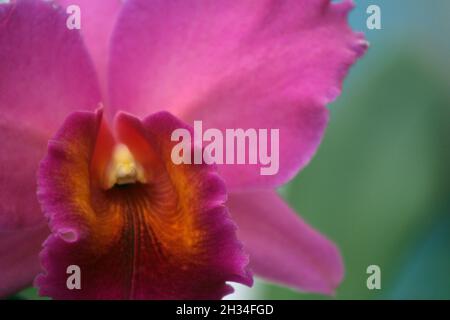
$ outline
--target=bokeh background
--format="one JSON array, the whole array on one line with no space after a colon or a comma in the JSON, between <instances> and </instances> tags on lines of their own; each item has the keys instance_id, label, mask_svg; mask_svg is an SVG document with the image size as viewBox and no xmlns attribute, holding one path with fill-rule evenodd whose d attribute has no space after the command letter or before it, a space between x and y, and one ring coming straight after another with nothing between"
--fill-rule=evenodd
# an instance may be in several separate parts
<instances>
[{"instance_id":1,"label":"bokeh background","mask_svg":"<svg viewBox=\"0 0 450 320\"><path fill-rule=\"evenodd\" d=\"M329 106L332 114L330 124L320 149L310 165L291 182L280 190L281 194L303 218L338 244L342 251L346 268L346 277L333 299L450 299L450 0L387 0L357 1L350 18L353 28L364 32L372 45L367 54L352 70L345 83L343 93L335 103ZM239 286L232 298L273 299L331 299L317 295L303 294L258 280L251 290ZM368 30L366 26L367 7L372 4L380 5L382 17L382 30ZM374 264L381 267L381 290L368 290L366 268ZM30 288L13 297L20 299L37 299L35 290Z\"/></svg>"}]
</instances>

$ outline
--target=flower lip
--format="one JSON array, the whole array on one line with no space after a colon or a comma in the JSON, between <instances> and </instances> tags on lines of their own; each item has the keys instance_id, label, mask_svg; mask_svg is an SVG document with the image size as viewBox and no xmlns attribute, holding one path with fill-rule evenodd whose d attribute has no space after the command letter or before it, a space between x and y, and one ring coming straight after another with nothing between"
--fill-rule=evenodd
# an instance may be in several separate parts
<instances>
[{"instance_id":1,"label":"flower lip","mask_svg":"<svg viewBox=\"0 0 450 320\"><path fill-rule=\"evenodd\" d=\"M38 180L38 194L41 205L48 218L52 233L45 243L40 258L45 272L37 277L35 281L41 295L64 299L218 299L232 291L227 281L251 285L252 277L247 267L249 260L236 236L236 227L225 208L226 189L214 166L204 165L190 166L173 164L170 157L173 144L169 136L175 128L188 126L167 113L159 113L142 120L127 114L116 115L114 137L105 125L101 112L71 114L49 145L48 153L41 163ZM81 290L70 290L66 287L67 269L71 265L78 265L82 274ZM109 172L115 184L106 189L104 179Z\"/></svg>"}]
</instances>

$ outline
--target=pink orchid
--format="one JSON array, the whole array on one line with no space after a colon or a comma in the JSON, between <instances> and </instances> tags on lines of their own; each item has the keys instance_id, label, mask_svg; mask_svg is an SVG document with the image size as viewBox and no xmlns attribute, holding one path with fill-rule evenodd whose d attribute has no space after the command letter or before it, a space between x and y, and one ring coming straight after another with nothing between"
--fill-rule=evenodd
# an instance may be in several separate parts
<instances>
[{"instance_id":1,"label":"pink orchid","mask_svg":"<svg viewBox=\"0 0 450 320\"><path fill-rule=\"evenodd\" d=\"M2 135L0 161L0 296L6 296L30 284L35 277L41 294L56 298L219 299L233 290L225 283L231 281L252 285L252 273L269 280L301 290L332 294L343 278L342 260L335 245L300 219L278 196L275 189L288 181L307 165L321 141L328 119L326 105L339 95L342 82L349 68L368 47L362 35L352 31L347 24L347 16L353 5L350 0L332 4L330 0L292 0L204 1L196 0L60 1L56 4L37 0L20 0L0 5L0 129ZM177 128L187 128L195 120L201 120L208 128L280 128L280 165L278 174L263 176L256 165L176 165L170 161L170 133ZM65 7L75 2L80 6L82 15L81 31L67 29ZM82 290L68 290L66 267L77 264L82 269ZM134 164L132 184L117 185L122 177L114 166L116 159L121 166L129 160Z\"/></svg>"}]
</instances>

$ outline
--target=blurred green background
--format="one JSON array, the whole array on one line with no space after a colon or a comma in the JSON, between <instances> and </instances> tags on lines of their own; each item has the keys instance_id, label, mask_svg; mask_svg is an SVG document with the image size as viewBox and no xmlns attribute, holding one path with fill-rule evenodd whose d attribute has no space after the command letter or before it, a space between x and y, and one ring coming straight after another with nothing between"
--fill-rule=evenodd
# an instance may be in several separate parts
<instances>
[{"instance_id":1,"label":"blurred green background","mask_svg":"<svg viewBox=\"0 0 450 320\"><path fill-rule=\"evenodd\" d=\"M279 192L311 224L338 244L345 260L346 276L334 299L450 299L450 78L450 0L388 0L383 1L358 1L350 17L353 28L364 32L371 44L368 53L352 70L345 83L342 96L331 107L331 122L319 151L309 166ZM288 289L258 281L253 289L240 289L233 297L264 299L296 299L327 298L321 296L297 293ZM382 30L368 30L366 26L367 8L371 4L380 5L382 15ZM373 264L381 266L381 290L368 290L366 268ZM35 290L30 287L15 298L37 298Z\"/></svg>"}]
</instances>

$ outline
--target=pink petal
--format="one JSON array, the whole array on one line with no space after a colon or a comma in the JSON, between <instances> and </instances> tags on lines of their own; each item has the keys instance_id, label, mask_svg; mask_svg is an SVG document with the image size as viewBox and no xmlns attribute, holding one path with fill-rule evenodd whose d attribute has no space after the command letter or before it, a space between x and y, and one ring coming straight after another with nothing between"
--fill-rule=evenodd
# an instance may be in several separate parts
<instances>
[{"instance_id":1,"label":"pink petal","mask_svg":"<svg viewBox=\"0 0 450 320\"><path fill-rule=\"evenodd\" d=\"M66 29L66 12L53 8L52 4L41 1L29 1L25 0L9 4L0 4L0 132L1 136L0 143L0 230L29 226L42 221L42 214L36 199L36 173L40 159L44 156L48 139L61 123L69 112L75 109L91 109L96 108L100 98L94 70L77 31Z\"/></svg>"},{"instance_id":2,"label":"pink petal","mask_svg":"<svg viewBox=\"0 0 450 320\"><path fill-rule=\"evenodd\" d=\"M252 278L247 269L248 259L236 237L235 227L222 203L226 200L225 186L212 165L175 165L171 160L172 147L171 132L177 128L187 128L178 119L164 112L153 115L142 121L129 115L121 114L116 118L116 138L127 146L145 170L145 182L114 186L105 190L92 172L92 159L99 145L99 114L85 112L72 114L49 145L48 155L44 158L39 173L39 197L44 210L49 218L52 234L45 243L41 258L45 273L38 276L35 281L41 295L62 299L219 299L233 290L225 282L231 281L252 285ZM66 270L72 264L81 268L81 290L69 290L66 285L68 276Z\"/></svg>"},{"instance_id":3,"label":"pink petal","mask_svg":"<svg viewBox=\"0 0 450 320\"><path fill-rule=\"evenodd\" d=\"M81 31L84 42L88 49L96 68L102 88L103 93L106 91L106 80L109 46L111 34L122 5L122 0L79 0L75 1L71 0L57 0L65 10L69 5L76 5L80 7L81 15Z\"/></svg>"},{"instance_id":4,"label":"pink petal","mask_svg":"<svg viewBox=\"0 0 450 320\"><path fill-rule=\"evenodd\" d=\"M208 1L194 0L162 1L130 0L125 4L112 38L110 88L112 107L118 110L122 108L140 116L156 110L169 110L189 123L193 120L204 120L204 128L280 128L280 169L277 175L261 177L259 166L226 166L220 170L230 188L277 186L287 181L306 165L317 149L327 121L327 111L324 106L339 95L342 82L349 68L368 46L362 35L353 33L347 23L347 16L352 6L351 0L334 3L324 0L288 0Z\"/></svg>"},{"instance_id":5,"label":"pink petal","mask_svg":"<svg viewBox=\"0 0 450 320\"><path fill-rule=\"evenodd\" d=\"M335 245L307 224L273 191L230 193L227 205L233 218L238 226L238 237L243 243L250 256L250 266L255 274L275 282L303 291L313 292L325 294L332 294L343 278L343 264L338 250Z\"/></svg>"},{"instance_id":6,"label":"pink petal","mask_svg":"<svg viewBox=\"0 0 450 320\"><path fill-rule=\"evenodd\" d=\"M5 297L18 291L32 284L33 279L41 270L41 268L38 257L42 242L49 236L49 229L45 223L35 227L18 231L0 231L0 298Z\"/></svg>"}]
</instances>

